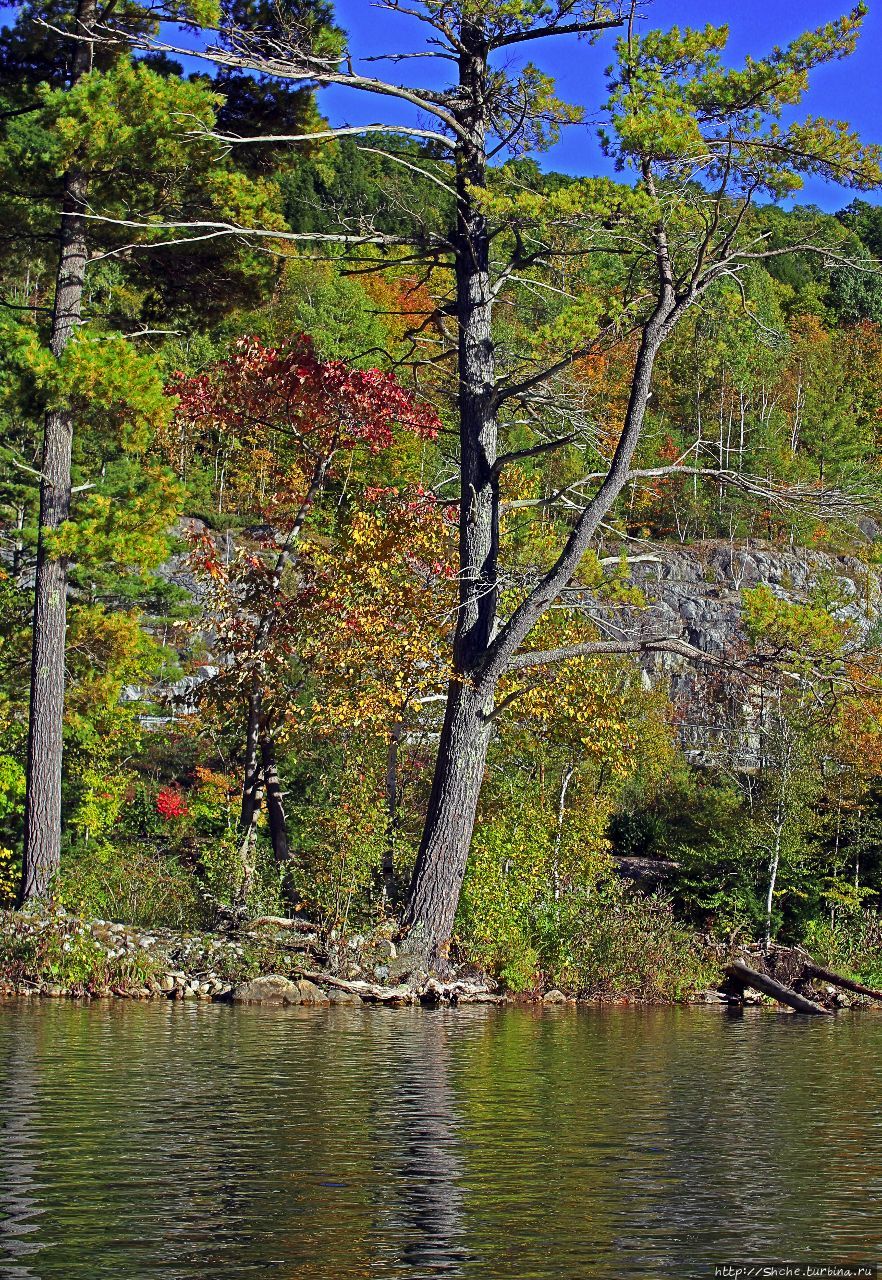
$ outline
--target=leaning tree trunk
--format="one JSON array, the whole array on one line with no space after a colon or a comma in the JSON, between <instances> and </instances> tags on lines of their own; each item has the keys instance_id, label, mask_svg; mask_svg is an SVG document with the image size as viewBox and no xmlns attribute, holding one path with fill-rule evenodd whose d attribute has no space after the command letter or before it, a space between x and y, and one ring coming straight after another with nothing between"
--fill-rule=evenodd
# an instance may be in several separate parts
<instances>
[{"instance_id":1,"label":"leaning tree trunk","mask_svg":"<svg viewBox=\"0 0 882 1280\"><path fill-rule=\"evenodd\" d=\"M56 553L52 538L70 515L73 418L68 409L57 409L46 414L40 480L40 517L35 578L22 879L19 892L20 902L45 895L60 862L62 766L68 559ZM65 175L59 236L60 248L49 349L59 360L80 323L88 252L86 221L83 215L87 197L87 178L74 170ZM72 84L89 71L92 46L84 39L74 42ZM88 34L95 19L95 0L81 0L77 13L78 31Z\"/></svg>"},{"instance_id":2,"label":"leaning tree trunk","mask_svg":"<svg viewBox=\"0 0 882 1280\"><path fill-rule=\"evenodd\" d=\"M506 459L497 457L498 407L492 316L493 291L490 275L490 233L475 194L486 187L487 45L479 29L465 20L460 31L458 138L456 146L457 218L455 249L460 441L459 556L459 604L454 649L453 672L425 826L403 919L411 949L425 954L430 964L446 956L469 851L491 733L495 691L527 635L572 579L596 531L627 483L649 400L655 359L662 344L692 296L678 298L665 228L660 223L655 232L658 293L656 304L642 331L623 428L605 479L576 522L556 563L498 629L499 472Z\"/></svg>"},{"instance_id":3,"label":"leaning tree trunk","mask_svg":"<svg viewBox=\"0 0 882 1280\"><path fill-rule=\"evenodd\" d=\"M479 32L465 23L461 34L466 51L460 56L459 77L463 98L472 106L463 115L469 138L457 145L458 224L456 238L456 270L461 489L459 511L459 602L451 681L426 820L403 919L411 948L423 952L430 963L446 958L475 819L490 738L493 689L479 686L480 667L496 629L498 590L499 492L497 468L497 424L489 228L472 192L486 186L486 111L482 91L487 74L486 47Z\"/></svg>"},{"instance_id":4,"label":"leaning tree trunk","mask_svg":"<svg viewBox=\"0 0 882 1280\"><path fill-rule=\"evenodd\" d=\"M450 690L421 845L411 885L403 923L409 930L408 945L423 954L430 963L443 965L446 960L455 915L471 842L491 732L488 710L474 691L454 681Z\"/></svg>"},{"instance_id":5,"label":"leaning tree trunk","mask_svg":"<svg viewBox=\"0 0 882 1280\"><path fill-rule=\"evenodd\" d=\"M496 635L498 524L496 433L493 399L485 390L493 381L493 351L489 325L489 299L483 292L486 278L475 267L481 258L462 254L458 262L462 339L460 355L463 496L460 509L460 608L454 648L454 668L425 827L403 922L410 932L412 950L423 951L429 960L445 958L469 851L492 728L493 703L497 685L521 643L571 579L595 532L625 485L649 398L655 359L674 312L672 291L664 281L659 302L643 333L635 367L625 425L606 479L571 533L557 563Z\"/></svg>"}]
</instances>

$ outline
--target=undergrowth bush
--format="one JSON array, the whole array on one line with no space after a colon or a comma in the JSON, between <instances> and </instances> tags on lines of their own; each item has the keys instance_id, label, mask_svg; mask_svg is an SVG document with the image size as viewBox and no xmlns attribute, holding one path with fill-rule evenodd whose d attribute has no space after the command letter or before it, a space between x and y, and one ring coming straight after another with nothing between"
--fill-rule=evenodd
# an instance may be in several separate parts
<instances>
[{"instance_id":1,"label":"undergrowth bush","mask_svg":"<svg viewBox=\"0 0 882 1280\"><path fill-rule=\"evenodd\" d=\"M863 908L840 914L833 922L816 920L810 923L806 932L805 948L822 963L832 969L878 989L882 987L882 917L875 909Z\"/></svg>"},{"instance_id":2,"label":"undergrowth bush","mask_svg":"<svg viewBox=\"0 0 882 1280\"><path fill-rule=\"evenodd\" d=\"M562 921L550 979L581 996L605 999L621 998L674 1001L685 999L719 980L720 968L718 957L708 951L698 934L676 921L671 902L663 897L646 895L619 884L610 884L593 897L571 903Z\"/></svg>"},{"instance_id":3,"label":"undergrowth bush","mask_svg":"<svg viewBox=\"0 0 882 1280\"><path fill-rule=\"evenodd\" d=\"M113 919L149 928L204 928L210 926L212 913L195 877L172 856L127 845L102 844L90 848L70 850L53 885L53 894L57 903L69 911L83 917Z\"/></svg>"},{"instance_id":4,"label":"undergrowth bush","mask_svg":"<svg viewBox=\"0 0 882 1280\"><path fill-rule=\"evenodd\" d=\"M599 839L584 853L581 865L561 877L552 837L538 825L526 828L518 845L509 840L503 828L488 824L477 834L457 920L457 946L462 958L495 974L510 991L524 992L558 985L580 996L604 999L680 1000L711 984L719 975L719 963L692 929L677 922L669 899L645 895L620 881Z\"/></svg>"},{"instance_id":5,"label":"undergrowth bush","mask_svg":"<svg viewBox=\"0 0 882 1280\"><path fill-rule=\"evenodd\" d=\"M157 965L146 951L137 950L118 956L109 955L81 922L67 917L43 920L13 913L0 917L0 971L5 979L15 982L50 982L69 990L86 990L105 987L140 988L157 974Z\"/></svg>"}]
</instances>

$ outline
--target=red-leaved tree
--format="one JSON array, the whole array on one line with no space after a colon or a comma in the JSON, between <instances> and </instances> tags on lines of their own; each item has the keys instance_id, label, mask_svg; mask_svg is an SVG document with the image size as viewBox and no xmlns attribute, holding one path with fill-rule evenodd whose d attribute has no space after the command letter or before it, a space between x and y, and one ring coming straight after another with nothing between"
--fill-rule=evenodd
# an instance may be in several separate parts
<instances>
[{"instance_id":1,"label":"red-leaved tree","mask_svg":"<svg viewBox=\"0 0 882 1280\"><path fill-rule=\"evenodd\" d=\"M222 550L210 533L195 539L190 562L208 583L207 607L221 669L204 693L242 704L244 723L240 893L244 898L253 871L252 854L255 826L263 796L276 860L283 867L290 857L283 799L276 763L275 732L291 697L289 671L301 644L301 624L312 589L298 566L304 526L325 492L349 469L356 451L376 453L392 445L399 430L434 439L440 426L434 410L404 389L394 376L375 369L355 369L340 360L321 360L309 338L301 336L280 347L269 347L253 336L239 340L230 357L196 376L176 375L169 389L178 399L174 430L166 445L183 472L197 454L214 463L219 509L232 502L238 510L252 513L265 525L249 547Z\"/></svg>"}]
</instances>

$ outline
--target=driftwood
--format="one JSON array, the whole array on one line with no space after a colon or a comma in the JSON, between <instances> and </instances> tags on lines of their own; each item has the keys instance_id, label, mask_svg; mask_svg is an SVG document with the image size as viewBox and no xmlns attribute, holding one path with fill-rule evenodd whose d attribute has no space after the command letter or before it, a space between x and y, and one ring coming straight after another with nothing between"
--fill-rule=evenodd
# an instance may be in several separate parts
<instances>
[{"instance_id":1,"label":"driftwood","mask_svg":"<svg viewBox=\"0 0 882 1280\"><path fill-rule=\"evenodd\" d=\"M744 987L748 986L767 995L799 1012L814 1015L831 1013L825 1007L801 995L791 988L764 974L752 969L742 962L735 960L726 969L727 976Z\"/></svg>"},{"instance_id":2,"label":"driftwood","mask_svg":"<svg viewBox=\"0 0 882 1280\"><path fill-rule=\"evenodd\" d=\"M821 980L831 985L840 987L851 992L877 1000L882 1001L882 991L874 989L830 970L809 960L805 965L803 972L806 977Z\"/></svg>"},{"instance_id":3,"label":"driftwood","mask_svg":"<svg viewBox=\"0 0 882 1280\"><path fill-rule=\"evenodd\" d=\"M301 970L301 976L319 985L328 986L354 994L369 1002L384 1003L412 1003L417 993L410 986L387 987L364 980L344 980L320 971Z\"/></svg>"},{"instance_id":4,"label":"driftwood","mask_svg":"<svg viewBox=\"0 0 882 1280\"><path fill-rule=\"evenodd\" d=\"M301 970L299 975L319 985L328 986L354 994L370 1003L395 1004L408 1004L417 1003L433 1005L443 1003L501 1002L502 998L491 994L486 985L455 981L451 983L442 983L431 977L419 988L404 984L394 987L388 987L362 980L346 980L318 971Z\"/></svg>"},{"instance_id":5,"label":"driftwood","mask_svg":"<svg viewBox=\"0 0 882 1280\"><path fill-rule=\"evenodd\" d=\"M295 918L290 918L275 916L261 916L243 925L243 932L250 932L259 928L272 927L287 929L308 933L318 933L318 926L308 921Z\"/></svg>"}]
</instances>

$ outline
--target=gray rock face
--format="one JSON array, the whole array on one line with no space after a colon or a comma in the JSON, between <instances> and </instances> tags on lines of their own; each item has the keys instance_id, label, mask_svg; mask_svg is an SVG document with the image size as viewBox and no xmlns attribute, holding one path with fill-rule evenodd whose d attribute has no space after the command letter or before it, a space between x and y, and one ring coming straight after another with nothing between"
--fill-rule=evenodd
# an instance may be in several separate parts
<instances>
[{"instance_id":1,"label":"gray rock face","mask_svg":"<svg viewBox=\"0 0 882 1280\"><path fill-rule=\"evenodd\" d=\"M603 555L629 554L632 582L644 592L647 608L614 608L585 599L585 606L607 636L674 636L710 655L736 656L748 646L742 623L742 590L766 583L780 598L805 602L822 583L837 617L852 624L855 638L864 637L879 618L882 578L856 558L768 544L712 541L688 544L668 543L607 545ZM725 708L708 691L714 668L697 666L678 655L655 653L643 661L645 683L666 682L679 712L681 745L692 762L711 765L725 751L728 763L749 767L755 764L758 732L733 727L739 708ZM128 685L121 696L124 701L166 703L170 714L141 716L143 727L162 731L173 709L176 716L193 714L198 705L200 684L217 676L220 668L208 662L173 685L147 689ZM368 954L352 956L359 969L346 969L350 977L362 970L380 982L398 978L394 942L374 940ZM206 585L193 575L184 546L158 572L170 582L186 590L198 604ZM222 556L235 555L237 537L269 541L278 536L268 526L218 536ZM193 517L181 520L175 532L184 540L204 532L207 526ZM863 533L869 540L879 539L880 527L868 521ZM210 659L213 637L210 631L204 637Z\"/></svg>"},{"instance_id":2,"label":"gray rock face","mask_svg":"<svg viewBox=\"0 0 882 1280\"><path fill-rule=\"evenodd\" d=\"M633 567L632 580L643 589L650 607L647 613L652 625L670 623L683 637L706 652L723 652L744 636L741 627L741 591L766 583L782 599L805 602L822 581L837 602L833 610L838 618L854 623L858 631L867 631L878 614L880 590L878 578L856 557L837 557L800 548L753 547L717 542L678 547L672 544L657 544Z\"/></svg>"},{"instance_id":3,"label":"gray rock face","mask_svg":"<svg viewBox=\"0 0 882 1280\"><path fill-rule=\"evenodd\" d=\"M706 654L735 658L749 648L744 628L742 591L766 583L780 599L805 604L822 585L835 618L850 624L855 643L867 636L879 617L882 589L879 575L855 557L839 557L805 549L709 542L682 546L666 542L641 548L630 573L633 582L643 590L647 608L603 612L597 615L603 630L641 636L668 636L682 639ZM678 655L660 653L648 655L642 662L647 684L667 681L673 701L680 707L680 743L695 763L711 763L721 750L728 750L730 759L747 766L753 763L758 736L741 730L734 744L732 722L739 708L724 709L720 700L708 694L715 668L702 668Z\"/></svg>"},{"instance_id":4,"label":"gray rock face","mask_svg":"<svg viewBox=\"0 0 882 1280\"><path fill-rule=\"evenodd\" d=\"M232 996L233 1001L241 1003L279 1005L295 1005L303 1002L300 984L281 975L268 974L240 984L234 990Z\"/></svg>"}]
</instances>

